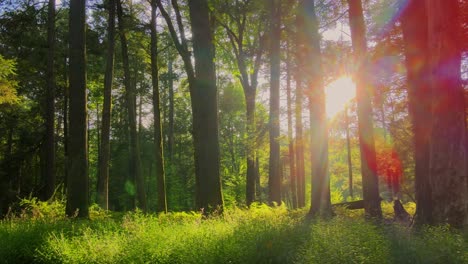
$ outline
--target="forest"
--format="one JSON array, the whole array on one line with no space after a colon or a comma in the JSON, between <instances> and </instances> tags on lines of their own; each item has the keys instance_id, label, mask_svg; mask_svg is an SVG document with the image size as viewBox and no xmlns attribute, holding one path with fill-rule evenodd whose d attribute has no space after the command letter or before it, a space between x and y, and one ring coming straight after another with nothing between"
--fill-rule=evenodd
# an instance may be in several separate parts
<instances>
[{"instance_id":1,"label":"forest","mask_svg":"<svg viewBox=\"0 0 468 264\"><path fill-rule=\"evenodd\" d=\"M0 0L0 263L468 263L468 0L62 0Z\"/></svg>"}]
</instances>

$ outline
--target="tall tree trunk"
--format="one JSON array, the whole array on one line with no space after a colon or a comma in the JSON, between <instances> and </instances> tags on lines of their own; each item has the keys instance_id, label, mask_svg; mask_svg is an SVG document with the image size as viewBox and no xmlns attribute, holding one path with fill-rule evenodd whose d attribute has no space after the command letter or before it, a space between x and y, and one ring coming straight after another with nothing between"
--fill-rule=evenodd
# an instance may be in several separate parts
<instances>
[{"instance_id":1,"label":"tall tree trunk","mask_svg":"<svg viewBox=\"0 0 468 264\"><path fill-rule=\"evenodd\" d=\"M194 150L197 207L203 210L204 215L223 211L223 202L221 189L218 123L217 91L214 61L214 52L212 28L207 0L196 1L192 0L188 1L193 39L193 52L195 60L195 71L192 63L181 15L177 0L171 0L175 11L178 29L177 33L172 22L171 18L164 8L160 0L155 1L167 23L173 41L183 61L188 80L192 106Z\"/></svg>"},{"instance_id":2,"label":"tall tree trunk","mask_svg":"<svg viewBox=\"0 0 468 264\"><path fill-rule=\"evenodd\" d=\"M119 32L121 42L124 73L124 84L126 92L126 100L129 124L130 136L130 174L134 177L136 185L138 206L145 212L147 211L146 192L145 194L144 178L141 171L141 164L140 151L137 132L136 111L136 94L135 87L131 82L131 78L129 62L128 48L123 18L123 13L121 0L117 0L117 12Z\"/></svg>"},{"instance_id":3,"label":"tall tree trunk","mask_svg":"<svg viewBox=\"0 0 468 264\"><path fill-rule=\"evenodd\" d=\"M199 208L203 208L204 213L210 213L215 211L222 212L223 208L223 201L221 189L220 168L220 154L219 149L217 92L214 59L214 53L213 36L211 30L208 4L206 0L188 0L193 37L193 52L195 60L195 81L192 91L193 128L195 151L196 182L197 192L197 203Z\"/></svg>"},{"instance_id":4,"label":"tall tree trunk","mask_svg":"<svg viewBox=\"0 0 468 264\"><path fill-rule=\"evenodd\" d=\"M63 137L64 155L65 161L69 160L68 159L69 133L68 134L69 128L69 106L68 108L69 102L69 94L68 79L67 56L65 56L64 59L64 74L63 72L65 82L64 87L64 93L63 98L64 102L62 112L63 110ZM65 162L64 163L64 176L63 180L65 188L65 191L68 185L67 183L69 166L68 162Z\"/></svg>"},{"instance_id":5,"label":"tall tree trunk","mask_svg":"<svg viewBox=\"0 0 468 264\"><path fill-rule=\"evenodd\" d=\"M169 58L168 65L168 76L169 104L169 118L168 116L169 121L168 136L167 134L168 140L168 147L169 159L172 166L172 163L174 155L174 95L173 74L174 76L173 69L173 62L171 58Z\"/></svg>"},{"instance_id":6,"label":"tall tree trunk","mask_svg":"<svg viewBox=\"0 0 468 264\"><path fill-rule=\"evenodd\" d=\"M108 45L106 63L106 69L104 81L104 99L102 112L101 143L99 155L99 169L98 178L97 195L98 205L107 211L109 207L109 189L108 191L109 179L110 153L110 126L112 106L112 93L113 77L114 63L115 41L115 0L108 0L107 5L109 14L108 21Z\"/></svg>"},{"instance_id":7,"label":"tall tree trunk","mask_svg":"<svg viewBox=\"0 0 468 264\"><path fill-rule=\"evenodd\" d=\"M293 129L292 108L291 85L291 63L290 54L289 43L288 41L287 50L287 56L286 60L287 74L286 86L287 90L287 109L288 131L288 137L289 145L288 143L289 163L289 172L290 180L291 198L292 206L294 209L297 208L297 183L295 163L295 155L293 133Z\"/></svg>"},{"instance_id":8,"label":"tall tree trunk","mask_svg":"<svg viewBox=\"0 0 468 264\"><path fill-rule=\"evenodd\" d=\"M464 95L464 90L461 84L461 48L462 44L460 32L459 9L459 4L457 0L444 1L426 0L428 23L428 44L431 55L429 60L431 87L433 97L432 112L432 125L429 164L432 201L432 215L435 223L442 223L446 222L456 227L468 227L468 169L467 136Z\"/></svg>"},{"instance_id":9,"label":"tall tree trunk","mask_svg":"<svg viewBox=\"0 0 468 264\"><path fill-rule=\"evenodd\" d=\"M297 68L295 77L296 79L296 94L295 111L296 129L295 127L296 135L296 166L297 188L297 193L298 207L301 208L305 206L305 180L304 157L304 149L303 126L302 114L303 104L303 95L304 73L305 63L303 55L306 52L305 47L305 20L304 13L298 12L296 16L297 35L296 38L296 54ZM301 2L302 6L303 2Z\"/></svg>"},{"instance_id":10,"label":"tall tree trunk","mask_svg":"<svg viewBox=\"0 0 468 264\"><path fill-rule=\"evenodd\" d=\"M415 220L417 225L430 224L432 215L431 208L432 208L431 191L429 181L429 158L430 130L428 129L431 125L431 94L430 85L428 81L429 74L428 69L428 57L429 53L427 41L427 15L424 1L418 1L412 0L408 4L403 12L401 22L403 34L407 74L409 105L409 110L412 120L414 139L415 171L415 193L417 206Z\"/></svg>"},{"instance_id":11,"label":"tall tree trunk","mask_svg":"<svg viewBox=\"0 0 468 264\"><path fill-rule=\"evenodd\" d=\"M85 0L70 0L70 31L69 29L70 38L69 46L70 52L69 80L70 86L70 111L69 154L68 165L69 163L66 214L73 217L78 209L77 217L89 217L89 212L88 207L89 203L88 196L89 191L88 182L87 123L87 106L86 83L86 65L85 52L86 48L85 35L85 23L86 19Z\"/></svg>"},{"instance_id":12,"label":"tall tree trunk","mask_svg":"<svg viewBox=\"0 0 468 264\"><path fill-rule=\"evenodd\" d=\"M318 21L316 16L314 0L306 0L303 12L305 12L306 22L308 26L306 36L307 54L304 54L308 59L307 81L309 102L311 137L310 147L311 163L311 202L310 215L320 215L326 217L331 215L330 182L328 168L328 135L326 115L325 94L323 80L323 73L321 61L320 38Z\"/></svg>"},{"instance_id":13,"label":"tall tree trunk","mask_svg":"<svg viewBox=\"0 0 468 264\"><path fill-rule=\"evenodd\" d=\"M256 184L255 177L256 179L255 148L256 144L255 127L255 104L256 88L250 89L244 89L246 104L247 133L248 140L247 143L247 165L246 188L246 200L247 206L250 206L253 201L255 201L256 188Z\"/></svg>"},{"instance_id":14,"label":"tall tree trunk","mask_svg":"<svg viewBox=\"0 0 468 264\"><path fill-rule=\"evenodd\" d=\"M48 45L47 70L46 75L47 73L46 112L45 120L46 124L45 151L45 188L43 196L44 200L50 199L55 190L56 181L55 168L55 90L55 74L54 67L55 45L55 0L48 0L48 27L47 31Z\"/></svg>"},{"instance_id":15,"label":"tall tree trunk","mask_svg":"<svg viewBox=\"0 0 468 264\"><path fill-rule=\"evenodd\" d=\"M345 115L346 135L347 153L348 173L349 190L349 194L353 199L353 175L352 166L351 149L351 145L349 128L349 124L348 107L346 107L345 110Z\"/></svg>"},{"instance_id":16,"label":"tall tree trunk","mask_svg":"<svg viewBox=\"0 0 468 264\"><path fill-rule=\"evenodd\" d=\"M167 212L166 190L165 177L163 149L162 132L160 106L159 81L158 80L159 76L157 60L157 33L156 28L157 24L156 15L157 6L155 0L153 0L151 4L152 8L151 12L151 69L152 75L153 97L154 128L155 162L155 166L157 181L157 212Z\"/></svg>"},{"instance_id":17,"label":"tall tree trunk","mask_svg":"<svg viewBox=\"0 0 468 264\"><path fill-rule=\"evenodd\" d=\"M281 36L280 21L280 1L274 0L270 4L270 14L271 18L270 25L270 112L269 116L270 146L269 171L269 202L274 203L281 204L281 193L280 164L280 148L279 144L280 128L279 116L280 100L279 96L280 84L280 40Z\"/></svg>"},{"instance_id":18,"label":"tall tree trunk","mask_svg":"<svg viewBox=\"0 0 468 264\"><path fill-rule=\"evenodd\" d=\"M371 100L371 92L372 88L367 71L368 64L367 53L367 46L365 34L365 27L361 0L348 0L349 8L349 19L351 31L352 44L357 67L356 80L358 115L359 138L361 157L361 169L363 181L363 196L365 208L365 213L367 217L378 218L382 218L377 172L375 146L373 131L372 111Z\"/></svg>"}]
</instances>

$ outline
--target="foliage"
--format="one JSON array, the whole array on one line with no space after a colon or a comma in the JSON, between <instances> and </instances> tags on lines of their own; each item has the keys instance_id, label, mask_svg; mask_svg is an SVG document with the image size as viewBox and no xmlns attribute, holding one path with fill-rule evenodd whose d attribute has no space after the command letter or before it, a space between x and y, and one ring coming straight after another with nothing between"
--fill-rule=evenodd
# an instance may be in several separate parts
<instances>
[{"instance_id":1,"label":"foliage","mask_svg":"<svg viewBox=\"0 0 468 264\"><path fill-rule=\"evenodd\" d=\"M27 218L4 220L0 223L0 255L6 263L166 263L466 263L468 259L468 241L463 234L446 226L434 227L424 227L418 230L412 230L402 226L370 223L340 211L338 216L328 221L309 221L305 216L305 210L289 211L284 207L271 208L265 205L254 205L248 210L233 208L228 210L225 215L203 220L199 213L172 213L156 215L145 215L140 212L129 212L122 216L116 215L106 219L84 220L57 219L53 221Z\"/></svg>"},{"instance_id":2,"label":"foliage","mask_svg":"<svg viewBox=\"0 0 468 264\"><path fill-rule=\"evenodd\" d=\"M16 75L15 70L15 63L13 60L9 60L5 59L0 54L0 105L16 103L18 99L16 92L17 81L13 79Z\"/></svg>"}]
</instances>

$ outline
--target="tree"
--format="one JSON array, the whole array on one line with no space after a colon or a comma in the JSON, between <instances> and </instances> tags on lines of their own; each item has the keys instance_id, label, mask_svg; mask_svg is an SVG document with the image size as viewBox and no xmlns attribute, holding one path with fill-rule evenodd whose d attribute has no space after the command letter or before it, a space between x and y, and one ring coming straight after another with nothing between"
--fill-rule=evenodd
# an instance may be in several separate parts
<instances>
[{"instance_id":1,"label":"tree","mask_svg":"<svg viewBox=\"0 0 468 264\"><path fill-rule=\"evenodd\" d=\"M377 172L376 159L372 117L371 94L372 88L367 70L368 65L367 54L367 46L365 34L365 27L361 0L348 0L349 10L349 20L351 32L352 44L357 67L355 76L358 111L359 140L361 157L361 169L363 181L363 195L365 211L367 217L378 218L382 218Z\"/></svg>"},{"instance_id":2,"label":"tree","mask_svg":"<svg viewBox=\"0 0 468 264\"><path fill-rule=\"evenodd\" d=\"M279 118L280 104L279 92L280 88L280 58L281 20L281 9L279 1L274 0L270 5L270 76L270 104L269 127L270 147L269 170L269 178L268 182L269 190L269 199L270 203L274 203L281 204L281 186L280 163L280 148L279 144L280 128L280 122Z\"/></svg>"},{"instance_id":3,"label":"tree","mask_svg":"<svg viewBox=\"0 0 468 264\"><path fill-rule=\"evenodd\" d=\"M288 144L289 166L290 186L291 192L292 206L294 209L297 208L297 181L295 163L295 152L293 135L293 131L292 106L291 83L291 72L292 64L290 56L290 52L289 41L287 42L286 61L286 71L287 77L286 83L287 105L288 134Z\"/></svg>"},{"instance_id":4,"label":"tree","mask_svg":"<svg viewBox=\"0 0 468 264\"><path fill-rule=\"evenodd\" d=\"M410 1L406 6L402 13L401 22L404 44L405 59L407 72L407 78L410 116L411 114L414 139L415 173L415 191L417 204L416 219L416 224L427 224L431 223L431 192L429 180L429 156L430 132L427 128L431 126L431 92L428 80L429 73L428 68L428 59L429 53L428 46L427 23L427 15L424 1Z\"/></svg>"},{"instance_id":5,"label":"tree","mask_svg":"<svg viewBox=\"0 0 468 264\"><path fill-rule=\"evenodd\" d=\"M115 0L108 0L107 7L109 15L108 17L107 38L108 42L106 68L104 80L104 99L102 113L101 136L99 159L98 186L97 187L97 201L100 206L106 210L109 208L108 198L109 171L110 159L110 126L112 106L112 91L113 79L114 63L115 41Z\"/></svg>"},{"instance_id":6,"label":"tree","mask_svg":"<svg viewBox=\"0 0 468 264\"><path fill-rule=\"evenodd\" d=\"M48 46L47 65L47 80L46 103L46 108L45 121L46 125L45 148L45 161L44 178L45 180L44 199L48 199L54 194L56 182L55 167L55 76L54 67L55 45L55 0L49 0L48 5L47 39Z\"/></svg>"},{"instance_id":7,"label":"tree","mask_svg":"<svg viewBox=\"0 0 468 264\"><path fill-rule=\"evenodd\" d=\"M353 170L351 154L351 144L349 127L350 123L349 122L348 107L345 107L344 113L345 117L345 128L346 136L347 156L348 174L349 194L353 199Z\"/></svg>"},{"instance_id":8,"label":"tree","mask_svg":"<svg viewBox=\"0 0 468 264\"><path fill-rule=\"evenodd\" d=\"M255 200L255 195L256 191L255 180L256 166L255 162L256 158L256 148L255 117L256 96L258 83L258 76L261 65L261 61L265 46L265 34L264 36L262 25L252 25L257 21L261 24L260 16L252 10L258 11L258 2L254 1L239 2L231 3L233 1L224 1L222 11L228 13L227 18L218 18L217 22L225 29L232 48L239 73L238 77L243 88L246 105L247 135L248 140L246 145L247 157L246 194L246 202L248 206ZM239 12L233 12L233 10L239 10Z\"/></svg>"},{"instance_id":9,"label":"tree","mask_svg":"<svg viewBox=\"0 0 468 264\"><path fill-rule=\"evenodd\" d=\"M134 177L136 184L138 205L143 211L147 210L146 194L144 184L144 179L141 170L141 165L140 148L138 138L136 120L136 92L134 87L131 82L131 76L129 62L128 48L123 17L123 12L121 0L117 0L117 13L119 33L121 43L123 67L124 69L124 81L127 110L130 134L130 159L129 157L130 174Z\"/></svg>"},{"instance_id":10,"label":"tree","mask_svg":"<svg viewBox=\"0 0 468 264\"><path fill-rule=\"evenodd\" d=\"M300 208L305 206L305 179L304 156L304 145L302 112L303 106L303 89L305 77L304 71L305 63L305 59L303 55L306 52L305 47L305 14L300 10L303 10L303 0L297 12L296 19L297 34L296 39L296 55L297 67L295 77L296 87L295 98L296 96L295 109L295 118L296 124L295 128L296 138L295 142L296 148L296 167L297 191L298 207Z\"/></svg>"},{"instance_id":11,"label":"tree","mask_svg":"<svg viewBox=\"0 0 468 264\"><path fill-rule=\"evenodd\" d=\"M330 183L328 167L328 135L325 102L325 96L321 58L320 40L318 20L316 16L316 8L314 0L304 0L303 9L299 12L304 12L306 31L306 41L307 51L306 55L309 62L307 68L307 83L309 103L311 139L310 143L312 191L311 192L311 203L310 214L313 215L331 216Z\"/></svg>"},{"instance_id":12,"label":"tree","mask_svg":"<svg viewBox=\"0 0 468 264\"><path fill-rule=\"evenodd\" d=\"M176 17L176 21L179 33L177 34L171 19L160 0L157 0L157 4L166 22L176 48L182 58L188 81L192 107L195 172L197 207L203 210L204 214L223 211L223 202L221 188L220 172L217 98L216 80L214 64L214 51L212 29L209 10L207 1L198 1L192 0L188 2L193 39L193 51L195 62L195 68L192 63L178 2L174 0L172 2Z\"/></svg>"},{"instance_id":13,"label":"tree","mask_svg":"<svg viewBox=\"0 0 468 264\"><path fill-rule=\"evenodd\" d=\"M165 177L164 163L161 119L160 112L160 102L159 85L158 80L159 76L157 58L157 33L156 29L157 23L156 17L157 5L155 0L151 0L151 5L151 69L152 77L153 99L154 132L155 158L155 162L157 181L157 212L167 212L166 190Z\"/></svg>"},{"instance_id":14,"label":"tree","mask_svg":"<svg viewBox=\"0 0 468 264\"><path fill-rule=\"evenodd\" d=\"M67 183L67 197L66 214L69 216L74 216L77 210L77 216L85 218L89 216L88 203L88 194L89 190L88 183L88 155L87 151L88 147L87 132L87 105L86 82L86 60L85 56L86 52L85 31L86 12L85 8L86 4L86 0L70 0L70 37L69 41L70 63L69 73L70 93L70 107L69 156L68 162L69 168Z\"/></svg>"},{"instance_id":15,"label":"tree","mask_svg":"<svg viewBox=\"0 0 468 264\"><path fill-rule=\"evenodd\" d=\"M430 141L429 168L432 202L432 215L434 223L442 223L446 222L456 227L468 227L468 172L467 133L464 96L464 90L461 84L461 51L459 11L459 4L457 0L446 1L442 2L433 0L426 0L428 23L428 48L431 52L429 60L429 65L432 95L432 123Z\"/></svg>"}]
</instances>

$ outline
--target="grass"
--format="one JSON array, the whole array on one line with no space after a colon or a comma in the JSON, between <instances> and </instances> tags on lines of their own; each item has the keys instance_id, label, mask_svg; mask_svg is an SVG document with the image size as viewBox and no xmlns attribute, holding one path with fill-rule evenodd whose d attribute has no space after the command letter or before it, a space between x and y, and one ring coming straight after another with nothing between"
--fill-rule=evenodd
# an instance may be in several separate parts
<instances>
[{"instance_id":1,"label":"grass","mask_svg":"<svg viewBox=\"0 0 468 264\"><path fill-rule=\"evenodd\" d=\"M288 211L285 207L272 208L260 205L248 210L233 208L226 211L225 215L205 220L197 213L171 213L164 215L144 215L138 212L134 212L123 215L109 215L101 212L93 213L94 220L71 220L60 216L50 217L39 214L4 220L0 224L0 263L468 263L468 242L466 234L451 229L447 226L433 227L426 227L416 231L396 224L375 224L361 220L361 215L355 213L351 214L343 210L337 212L337 216L327 221L318 220L310 221L305 219L306 210Z\"/></svg>"}]
</instances>

